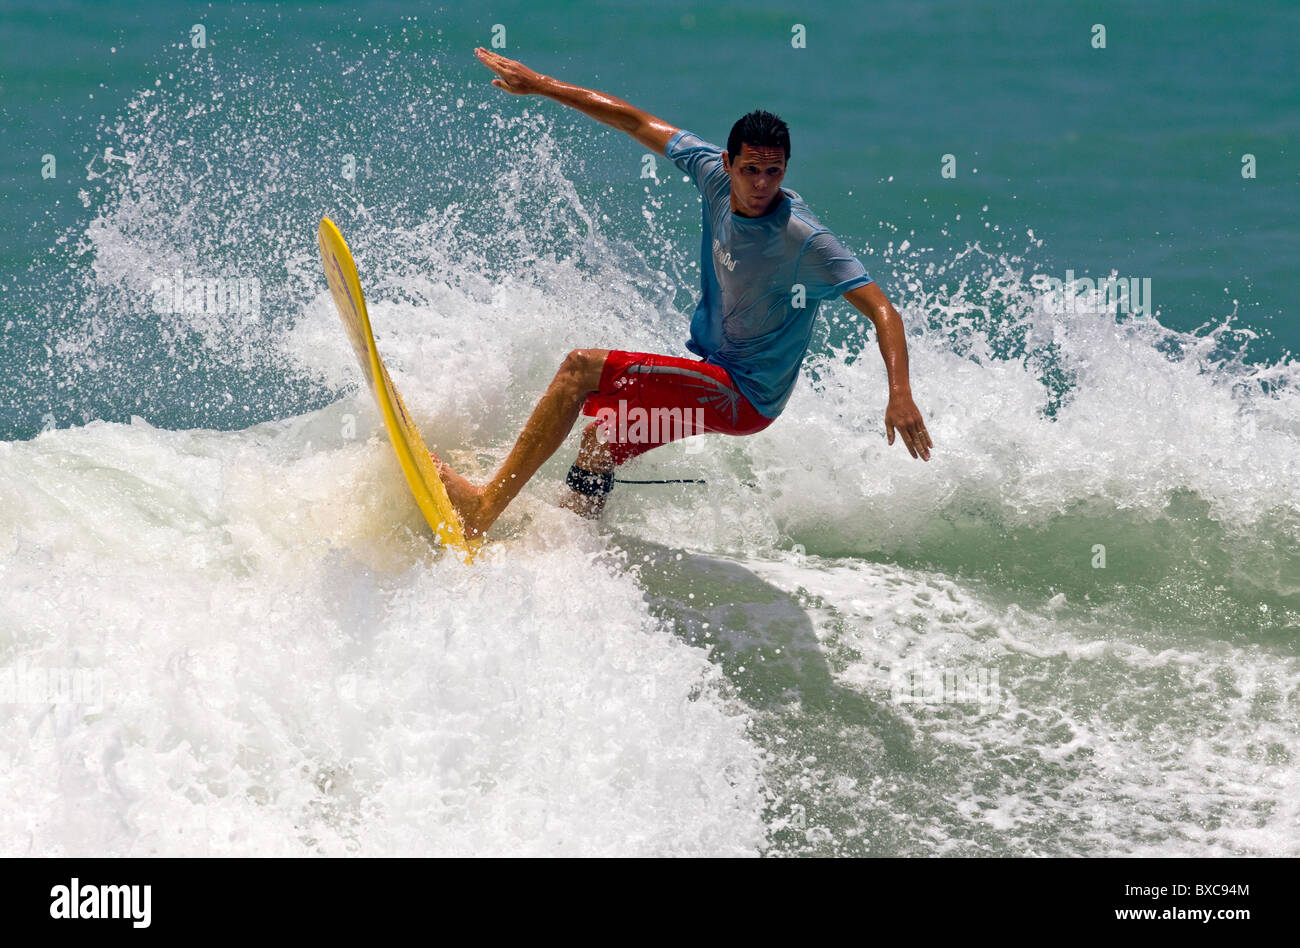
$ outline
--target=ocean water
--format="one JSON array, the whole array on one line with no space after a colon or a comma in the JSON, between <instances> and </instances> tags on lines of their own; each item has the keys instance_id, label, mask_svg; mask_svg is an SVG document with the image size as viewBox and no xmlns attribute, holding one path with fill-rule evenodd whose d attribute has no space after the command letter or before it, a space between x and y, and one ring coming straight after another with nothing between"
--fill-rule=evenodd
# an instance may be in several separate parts
<instances>
[{"instance_id":1,"label":"ocean water","mask_svg":"<svg viewBox=\"0 0 1300 948\"><path fill-rule=\"evenodd\" d=\"M1293 301L1300 149L1293 4L900 2L869 5L503 4L481 10L398 4L207 7L8 3L0 11L0 195L0 851L7 855L1300 855L1300 419ZM550 101L502 94L471 53L502 26L506 53L559 78L611 92L715 141L750 107L784 115L795 139L788 181L860 257L905 318L914 395L936 444L929 464L884 441L885 377L871 326L842 302L826 307L795 395L778 423L752 438L702 437L651 452L624 476L705 482L619 487L598 524L557 508L576 433L502 518L488 554L469 567L435 548L403 482L320 275L314 226L331 215L355 252L381 351L428 441L474 478L495 469L567 349L596 346L682 353L699 273L699 198L664 159L648 168L638 144ZM158 312L155 280L181 274L256 288L256 312ZM1063 310L1047 285L1068 276L1150 280L1150 313L1085 294Z\"/></svg>"}]
</instances>

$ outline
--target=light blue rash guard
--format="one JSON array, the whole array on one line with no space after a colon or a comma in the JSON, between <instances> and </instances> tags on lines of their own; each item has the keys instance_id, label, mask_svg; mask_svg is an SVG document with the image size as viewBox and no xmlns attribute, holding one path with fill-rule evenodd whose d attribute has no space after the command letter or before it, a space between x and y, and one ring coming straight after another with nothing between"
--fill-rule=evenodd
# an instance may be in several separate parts
<instances>
[{"instance_id":1,"label":"light blue rash guard","mask_svg":"<svg viewBox=\"0 0 1300 948\"><path fill-rule=\"evenodd\" d=\"M702 296L692 317L688 350L728 370L739 389L762 416L777 418L788 400L811 339L814 318L821 302L872 282L861 262L818 222L798 193L782 187L783 200L767 215L751 219L730 211L730 179L721 162L722 149L680 129L667 143L664 154L697 185L703 199L703 233L701 251ZM795 285L804 286L804 307L796 307Z\"/></svg>"}]
</instances>

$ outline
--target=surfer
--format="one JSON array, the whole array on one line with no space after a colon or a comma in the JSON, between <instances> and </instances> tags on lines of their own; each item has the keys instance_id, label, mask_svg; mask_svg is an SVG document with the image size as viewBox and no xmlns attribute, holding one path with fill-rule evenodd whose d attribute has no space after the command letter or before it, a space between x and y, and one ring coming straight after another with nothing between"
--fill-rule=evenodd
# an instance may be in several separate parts
<instances>
[{"instance_id":1,"label":"surfer","mask_svg":"<svg viewBox=\"0 0 1300 948\"><path fill-rule=\"evenodd\" d=\"M468 537L483 535L540 467L562 444L580 414L596 417L584 430L578 457L568 473L566 505L587 516L598 515L613 484L613 469L639 454L682 437L709 432L744 435L764 430L780 414L791 392L811 338L813 320L821 301L842 295L874 323L888 376L889 398L884 420L890 445L898 432L912 457L928 460L932 443L911 396L904 328L897 312L860 263L814 216L797 193L781 186L790 154L789 128L776 116L760 110L745 115L731 128L726 151L612 96L559 81L482 47L475 54L497 75L492 84L512 94L546 96L626 133L657 154L666 156L696 184L703 198L702 295L692 319L688 348L698 359L605 349L571 350L537 404L504 463L485 485L475 486L435 456L442 478Z\"/></svg>"}]
</instances>

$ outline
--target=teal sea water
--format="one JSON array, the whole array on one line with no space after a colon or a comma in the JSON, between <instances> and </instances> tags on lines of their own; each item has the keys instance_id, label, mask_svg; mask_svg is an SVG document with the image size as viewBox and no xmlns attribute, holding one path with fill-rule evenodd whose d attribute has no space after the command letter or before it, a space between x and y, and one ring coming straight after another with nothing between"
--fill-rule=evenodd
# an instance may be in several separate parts
<instances>
[{"instance_id":1,"label":"teal sea water","mask_svg":"<svg viewBox=\"0 0 1300 948\"><path fill-rule=\"evenodd\" d=\"M0 839L5 855L128 854L1300 855L1300 420L1292 287L1300 243L1300 101L1294 69L1300 10L1292 3L899 2L870 4L515 3L478 7L5 3L0 18L0 648ZM885 378L872 328L843 302L825 307L800 384L780 421L751 439L701 438L652 452L624 474L707 482L619 488L598 525L555 506L577 437L547 464L495 530L491 555L469 567L434 551L400 477L320 276L314 226L333 216L356 255L381 350L427 438L475 478L495 469L567 349L598 346L682 353L699 277L699 198L677 170L624 136L554 103L495 90L471 50L494 39L538 71L619 96L718 143L745 110L775 110L792 126L789 184L860 258L905 318L914 394L936 445L927 465L884 443ZM1084 293L1066 310L1047 287L1068 277L1149 281L1148 313ZM160 307L157 280L218 279L249 311Z\"/></svg>"}]
</instances>

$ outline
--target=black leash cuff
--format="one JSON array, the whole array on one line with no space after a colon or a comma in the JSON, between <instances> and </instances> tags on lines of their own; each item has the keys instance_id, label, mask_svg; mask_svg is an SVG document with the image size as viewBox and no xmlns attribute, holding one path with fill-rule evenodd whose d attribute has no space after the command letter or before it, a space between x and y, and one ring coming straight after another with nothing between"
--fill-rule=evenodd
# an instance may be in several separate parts
<instances>
[{"instance_id":1,"label":"black leash cuff","mask_svg":"<svg viewBox=\"0 0 1300 948\"><path fill-rule=\"evenodd\" d=\"M613 473L598 473L585 470L574 465L570 469L566 478L566 484L574 491L588 496L597 497L604 496L610 492L614 481Z\"/></svg>"}]
</instances>

